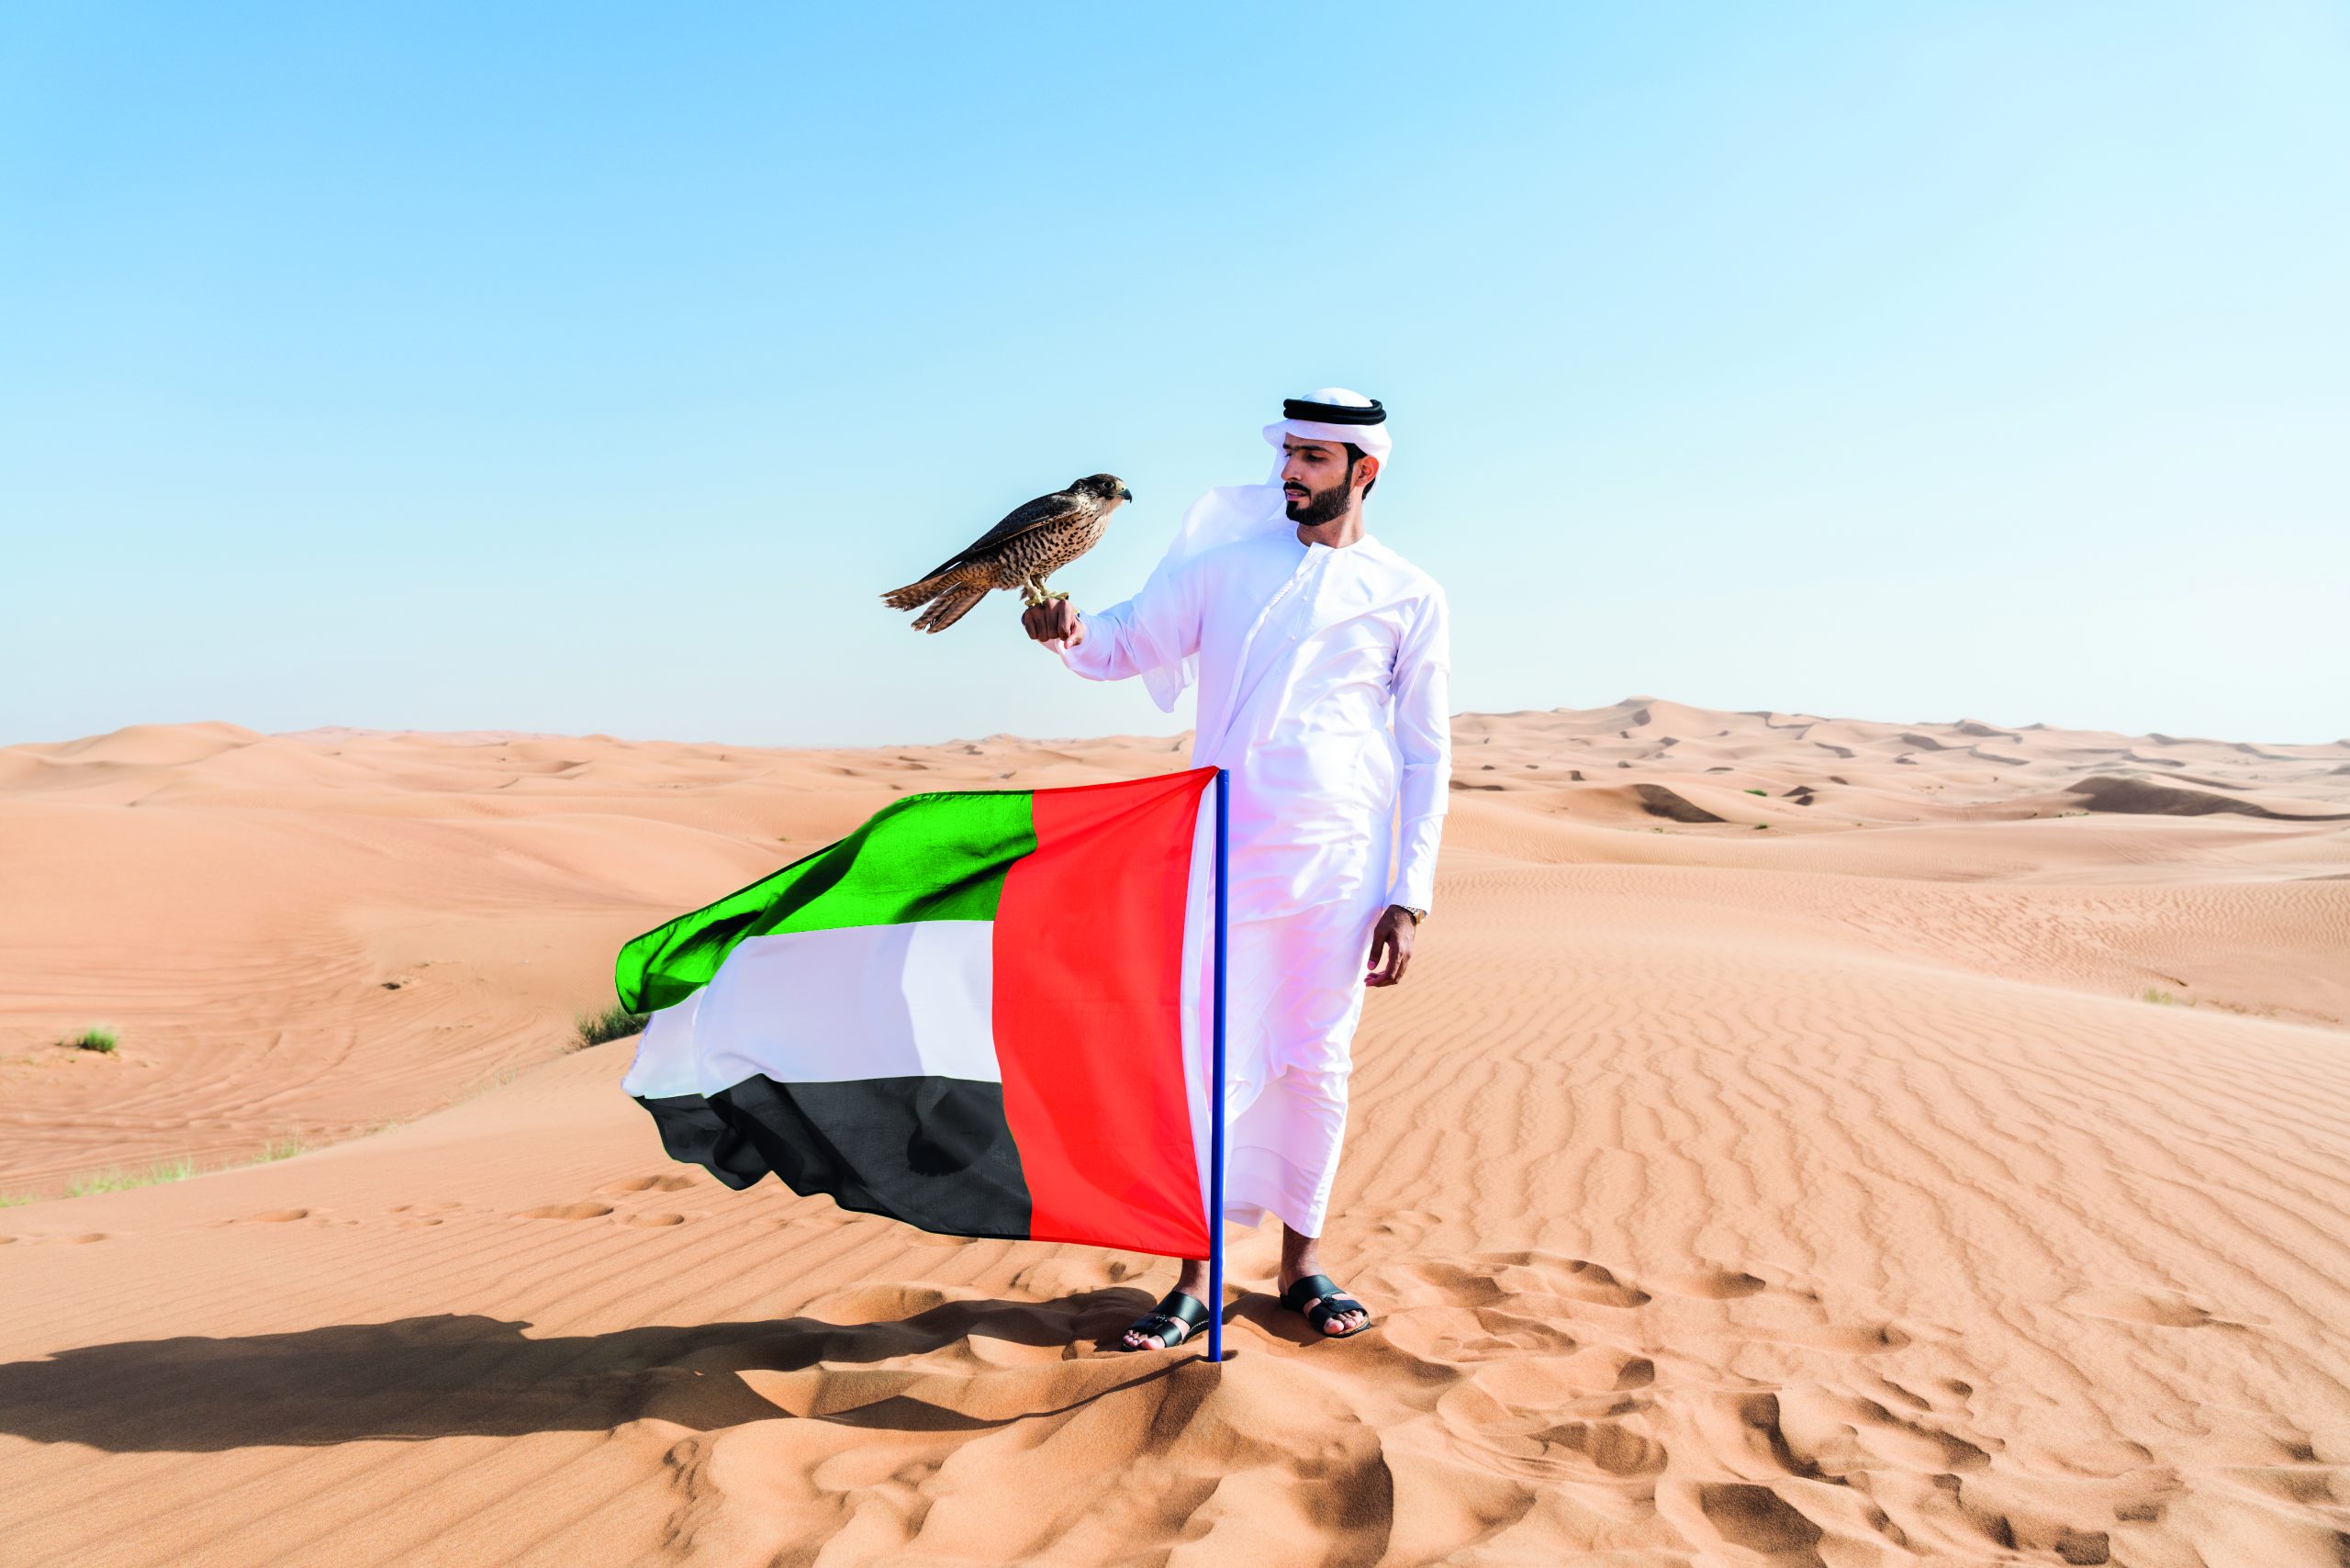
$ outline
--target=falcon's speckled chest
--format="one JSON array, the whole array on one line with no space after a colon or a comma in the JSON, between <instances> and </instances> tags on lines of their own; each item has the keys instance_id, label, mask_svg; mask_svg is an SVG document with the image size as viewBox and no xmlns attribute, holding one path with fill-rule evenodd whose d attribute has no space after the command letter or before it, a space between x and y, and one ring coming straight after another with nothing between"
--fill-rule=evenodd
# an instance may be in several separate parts
<instances>
[{"instance_id":1,"label":"falcon's speckled chest","mask_svg":"<svg viewBox=\"0 0 2350 1568\"><path fill-rule=\"evenodd\" d=\"M1099 512L1090 517L1077 518L1029 530L1001 545L994 560L1000 587L1012 587L1034 579L1039 580L1091 549L1105 534L1109 520L1107 512Z\"/></svg>"}]
</instances>

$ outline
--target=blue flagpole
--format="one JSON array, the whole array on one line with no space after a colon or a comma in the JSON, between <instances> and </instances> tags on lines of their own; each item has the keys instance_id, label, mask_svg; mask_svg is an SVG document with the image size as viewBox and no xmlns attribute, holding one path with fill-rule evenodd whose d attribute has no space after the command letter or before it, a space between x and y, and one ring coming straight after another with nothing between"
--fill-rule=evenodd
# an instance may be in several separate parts
<instances>
[{"instance_id":1,"label":"blue flagpole","mask_svg":"<svg viewBox=\"0 0 2350 1568\"><path fill-rule=\"evenodd\" d=\"M1223 1220L1225 1169L1226 985L1228 802L1228 770L1218 767L1215 779L1215 842L1213 1004L1212 1137L1210 1183L1210 1270L1208 1356L1212 1362L1221 1362L1225 1227Z\"/></svg>"}]
</instances>

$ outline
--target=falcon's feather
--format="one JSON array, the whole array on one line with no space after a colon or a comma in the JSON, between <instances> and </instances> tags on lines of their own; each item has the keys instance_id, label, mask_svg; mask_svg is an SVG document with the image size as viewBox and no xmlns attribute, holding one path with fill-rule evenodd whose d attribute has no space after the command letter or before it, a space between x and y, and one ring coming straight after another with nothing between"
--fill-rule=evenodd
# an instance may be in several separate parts
<instances>
[{"instance_id":1,"label":"falcon's feather","mask_svg":"<svg viewBox=\"0 0 2350 1568\"><path fill-rule=\"evenodd\" d=\"M952 624L979 602L989 591L987 588L956 584L941 593L913 622L915 629L930 633L938 632Z\"/></svg>"},{"instance_id":2,"label":"falcon's feather","mask_svg":"<svg viewBox=\"0 0 2350 1568\"><path fill-rule=\"evenodd\" d=\"M1072 491L1068 490L1036 498L1011 510L984 535L924 576L933 578L1010 539L1033 529L1072 519L1078 512L1078 500Z\"/></svg>"}]
</instances>

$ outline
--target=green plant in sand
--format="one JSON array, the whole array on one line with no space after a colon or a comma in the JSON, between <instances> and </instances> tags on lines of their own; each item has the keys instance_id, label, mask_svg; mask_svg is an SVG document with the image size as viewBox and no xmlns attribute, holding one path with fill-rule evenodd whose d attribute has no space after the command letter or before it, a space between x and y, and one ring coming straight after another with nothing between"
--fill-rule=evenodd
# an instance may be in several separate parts
<instances>
[{"instance_id":1,"label":"green plant in sand","mask_svg":"<svg viewBox=\"0 0 2350 1568\"><path fill-rule=\"evenodd\" d=\"M573 1049L587 1048L643 1033L648 1014L632 1013L615 1003L600 1011L577 1014L575 1019L576 1039Z\"/></svg>"},{"instance_id":2,"label":"green plant in sand","mask_svg":"<svg viewBox=\"0 0 2350 1568\"><path fill-rule=\"evenodd\" d=\"M183 1156L173 1159L157 1162L141 1170L113 1169L70 1178L65 1190L65 1196L76 1197L133 1189L186 1180L197 1172L193 1158Z\"/></svg>"}]
</instances>

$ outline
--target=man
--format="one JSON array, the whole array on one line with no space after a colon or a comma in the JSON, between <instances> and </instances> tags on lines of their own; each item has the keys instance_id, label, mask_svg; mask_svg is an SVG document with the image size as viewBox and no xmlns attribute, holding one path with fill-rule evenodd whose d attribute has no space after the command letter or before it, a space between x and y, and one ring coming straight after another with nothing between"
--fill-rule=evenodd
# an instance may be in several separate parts
<instances>
[{"instance_id":1,"label":"man","mask_svg":"<svg viewBox=\"0 0 2350 1568\"><path fill-rule=\"evenodd\" d=\"M1365 531L1364 506L1393 449L1381 404L1339 387L1285 402L1284 419L1263 432L1281 454L1271 483L1213 491L1192 508L1167 555L1135 599L1088 616L1060 599L1026 610L1024 627L1082 678L1106 681L1141 675L1162 710L1195 675L1200 684L1192 764L1230 769L1226 1221L1253 1226L1270 1211L1283 1221L1281 1302L1326 1336L1347 1336L1369 1327L1371 1314L1324 1272L1318 1247L1345 1127L1351 1040L1368 986L1400 982L1428 906L1449 771L1448 614L1437 583ZM1208 1264L1192 1260L1171 1293L1122 1337L1129 1350L1179 1343L1207 1324Z\"/></svg>"}]
</instances>

